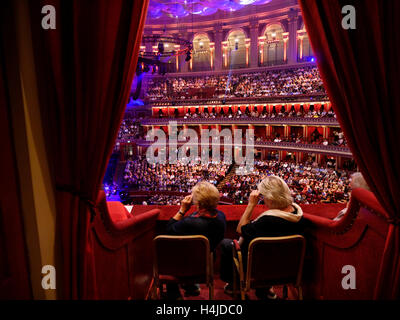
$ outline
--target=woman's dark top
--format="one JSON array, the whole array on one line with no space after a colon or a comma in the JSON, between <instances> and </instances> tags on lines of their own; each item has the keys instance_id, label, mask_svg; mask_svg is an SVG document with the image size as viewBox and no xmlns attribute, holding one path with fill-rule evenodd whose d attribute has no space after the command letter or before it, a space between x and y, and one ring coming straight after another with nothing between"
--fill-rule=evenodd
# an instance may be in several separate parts
<instances>
[{"instance_id":1,"label":"woman's dark top","mask_svg":"<svg viewBox=\"0 0 400 320\"><path fill-rule=\"evenodd\" d=\"M210 250L214 251L219 242L224 238L224 234L226 229L226 221L225 214L217 209L217 213L215 217L209 217L199 216L197 212L195 212L179 221L172 218L168 221L166 229L167 233L171 235L202 235L209 239L210 246Z\"/></svg>"}]
</instances>

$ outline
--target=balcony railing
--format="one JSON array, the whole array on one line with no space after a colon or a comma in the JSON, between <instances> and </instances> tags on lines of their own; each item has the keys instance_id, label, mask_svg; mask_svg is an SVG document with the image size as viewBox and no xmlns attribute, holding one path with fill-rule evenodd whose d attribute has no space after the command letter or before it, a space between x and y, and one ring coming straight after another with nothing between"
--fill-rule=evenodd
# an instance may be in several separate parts
<instances>
[{"instance_id":1,"label":"balcony railing","mask_svg":"<svg viewBox=\"0 0 400 320\"><path fill-rule=\"evenodd\" d=\"M193 66L192 70L189 70L193 72L207 71L211 71L214 69L209 65L204 65L198 64L200 65L193 64Z\"/></svg>"},{"instance_id":2,"label":"balcony railing","mask_svg":"<svg viewBox=\"0 0 400 320\"><path fill-rule=\"evenodd\" d=\"M297 58L297 62L315 62L310 60L313 58L316 59L312 56L303 56L302 58L298 57Z\"/></svg>"},{"instance_id":3,"label":"balcony railing","mask_svg":"<svg viewBox=\"0 0 400 320\"><path fill-rule=\"evenodd\" d=\"M246 64L229 64L229 62L227 66L223 66L224 71L225 70L234 69L242 69L250 67Z\"/></svg>"},{"instance_id":4,"label":"balcony railing","mask_svg":"<svg viewBox=\"0 0 400 320\"><path fill-rule=\"evenodd\" d=\"M347 146L325 145L321 144L309 144L305 143L285 142L261 141L254 141L254 148L262 148L274 150L299 152L314 153L323 154L333 156L337 156L352 157L352 154L350 150ZM145 140L136 140L135 143L139 146L150 146L154 142ZM245 143L241 144L236 144L224 144L225 147L246 147ZM183 141L178 141L176 145L180 146L184 144L189 147L190 143ZM198 146L202 146L207 147L211 144L204 144L200 142L194 143ZM168 146L168 139L166 143Z\"/></svg>"},{"instance_id":5,"label":"balcony railing","mask_svg":"<svg viewBox=\"0 0 400 320\"><path fill-rule=\"evenodd\" d=\"M291 117L281 117L269 118L271 117L263 118L258 117L236 118L226 118L222 117L212 118L202 118L197 118L149 118L140 120L142 125L168 125L168 122L175 121L179 124L245 124L282 124L301 125L317 125L340 126L336 118L325 117L317 118Z\"/></svg>"},{"instance_id":6,"label":"balcony railing","mask_svg":"<svg viewBox=\"0 0 400 320\"><path fill-rule=\"evenodd\" d=\"M212 97L204 99L178 99L170 100L166 99L158 100L152 100L147 97L144 101L147 105L156 106L168 106L197 105L201 105L208 104L206 105L238 104L243 103L247 104L256 103L268 103L291 102L305 102L317 100L320 101L328 101L327 93L315 93L313 94L306 94L279 96L248 97Z\"/></svg>"},{"instance_id":7,"label":"balcony railing","mask_svg":"<svg viewBox=\"0 0 400 320\"><path fill-rule=\"evenodd\" d=\"M266 61L261 64L260 62L260 66L273 66L286 65L288 63L287 60L275 60L271 61Z\"/></svg>"}]
</instances>

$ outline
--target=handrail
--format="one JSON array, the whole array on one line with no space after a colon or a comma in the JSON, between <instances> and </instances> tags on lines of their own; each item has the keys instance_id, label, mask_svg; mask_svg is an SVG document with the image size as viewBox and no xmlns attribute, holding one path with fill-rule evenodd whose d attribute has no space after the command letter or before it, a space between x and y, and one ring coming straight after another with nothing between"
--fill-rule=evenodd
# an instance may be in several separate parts
<instances>
[{"instance_id":1,"label":"handrail","mask_svg":"<svg viewBox=\"0 0 400 320\"><path fill-rule=\"evenodd\" d=\"M200 117L196 118L149 118L140 120L142 125L166 125L170 122L174 121L178 124L246 124L296 124L300 125L305 124L305 125L310 124L326 125L335 126L340 126L336 118L331 118L327 117L317 118L289 117L278 117L272 118L268 117L264 118L257 117L237 118L226 118L222 117L212 118L203 118Z\"/></svg>"},{"instance_id":2,"label":"handrail","mask_svg":"<svg viewBox=\"0 0 400 320\"><path fill-rule=\"evenodd\" d=\"M198 105L208 104L209 105L220 105L246 103L244 104L261 103L273 103L296 102L304 102L313 101L316 99L326 101L330 100L329 99L326 93L314 93L312 94L300 94L296 95L274 96L252 97L213 97L202 99L180 99L166 100L168 99L160 100L152 100L149 98L144 98L144 103L151 106L165 106Z\"/></svg>"},{"instance_id":3,"label":"handrail","mask_svg":"<svg viewBox=\"0 0 400 320\"><path fill-rule=\"evenodd\" d=\"M215 76L220 75L235 74L254 73L272 71L281 70L285 69L286 70L297 69L307 67L316 67L316 63L308 61L306 62L301 62L289 63L280 65L266 66L261 66L235 69L226 69L207 71L207 75L211 75ZM159 78L190 77L202 76L204 73L204 71L194 71L179 72L175 72L167 73L163 76L156 74L146 74L145 77L157 79Z\"/></svg>"},{"instance_id":4,"label":"handrail","mask_svg":"<svg viewBox=\"0 0 400 320\"><path fill-rule=\"evenodd\" d=\"M326 145L318 144L299 143L291 142L284 142L262 141L254 141L254 147L263 148L286 151L290 151L307 152L324 154L342 156L348 157L352 157L352 154L349 148L345 146ZM147 146L153 143L152 141L142 140L136 140L135 143L139 146ZM235 144L225 144L226 147L244 147L247 145L245 143L241 144ZM177 144L179 146L184 144L186 145L190 145L190 143L185 141L178 141ZM209 146L209 144L204 144L200 142L197 142L196 145L201 146ZM168 144L168 140L166 140L166 144Z\"/></svg>"}]
</instances>

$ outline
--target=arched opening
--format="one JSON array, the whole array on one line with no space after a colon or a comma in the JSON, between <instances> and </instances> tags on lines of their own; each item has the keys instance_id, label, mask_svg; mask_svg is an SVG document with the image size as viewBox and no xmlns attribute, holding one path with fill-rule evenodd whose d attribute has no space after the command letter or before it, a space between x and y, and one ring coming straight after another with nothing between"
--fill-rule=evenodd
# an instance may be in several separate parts
<instances>
[{"instance_id":1,"label":"arched opening","mask_svg":"<svg viewBox=\"0 0 400 320\"><path fill-rule=\"evenodd\" d=\"M164 41L158 41L153 48L153 50L155 50L161 53L171 53L176 50L175 45L175 43ZM168 55L170 56L162 58L161 57L161 61L165 63L165 68L166 68L165 72L169 73L178 71L177 70L176 63L176 58L173 56Z\"/></svg>"},{"instance_id":2,"label":"arched opening","mask_svg":"<svg viewBox=\"0 0 400 320\"><path fill-rule=\"evenodd\" d=\"M241 30L232 30L228 36L227 41L227 51L223 54L227 54L227 68L232 69L238 68L242 68L246 67L246 50L245 41L246 37L244 32Z\"/></svg>"},{"instance_id":3,"label":"arched opening","mask_svg":"<svg viewBox=\"0 0 400 320\"><path fill-rule=\"evenodd\" d=\"M266 42L264 46L264 50L263 55L264 53L263 65L279 65L285 63L285 51L284 53L285 47L283 37L284 30L280 24L272 24L266 28L264 36L266 37Z\"/></svg>"},{"instance_id":4,"label":"arched opening","mask_svg":"<svg viewBox=\"0 0 400 320\"><path fill-rule=\"evenodd\" d=\"M210 40L206 34L199 34L194 37L193 42L193 49L192 56L193 62L192 71L206 71L211 70L211 59Z\"/></svg>"},{"instance_id":5,"label":"arched opening","mask_svg":"<svg viewBox=\"0 0 400 320\"><path fill-rule=\"evenodd\" d=\"M297 47L297 52L298 56L297 59L299 62L302 61L311 61L311 60L314 56L309 38L305 28L303 24L303 28L299 31L298 30Z\"/></svg>"}]
</instances>

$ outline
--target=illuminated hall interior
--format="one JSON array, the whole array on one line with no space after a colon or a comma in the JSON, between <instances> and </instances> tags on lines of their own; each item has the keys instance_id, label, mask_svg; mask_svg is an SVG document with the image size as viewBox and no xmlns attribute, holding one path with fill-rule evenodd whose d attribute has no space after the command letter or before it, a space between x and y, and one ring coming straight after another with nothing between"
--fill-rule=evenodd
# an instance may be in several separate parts
<instances>
[{"instance_id":1,"label":"illuminated hall interior","mask_svg":"<svg viewBox=\"0 0 400 320\"><path fill-rule=\"evenodd\" d=\"M396 1L355 1L283 0L181 0L15 1L5 0L0 6L0 127L4 151L1 156L0 257L0 300L255 300L395 300L399 298L400 192L399 116L399 24L400 4ZM292 211L300 215L301 227L279 232L279 225L253 238L269 237L269 252L247 251L247 246L233 240L228 266L237 278L226 280L226 239L246 238L247 230L275 209L263 184L274 175L288 187ZM204 261L200 247L183 255L177 250L159 249L156 236L197 237L196 231L177 231L182 222L197 219L212 224L215 211L224 218L224 228L215 244L208 228L202 235L207 247ZM201 203L199 185L208 182L204 197L218 197L212 209ZM264 263L271 266L267 275L253 271ZM297 234L304 248L288 247ZM208 275L189 274L204 265ZM290 254L278 253L287 244ZM246 224L241 223L251 207ZM260 193L255 201L254 189ZM189 207L183 205L190 196Z\"/></svg>"}]
</instances>

